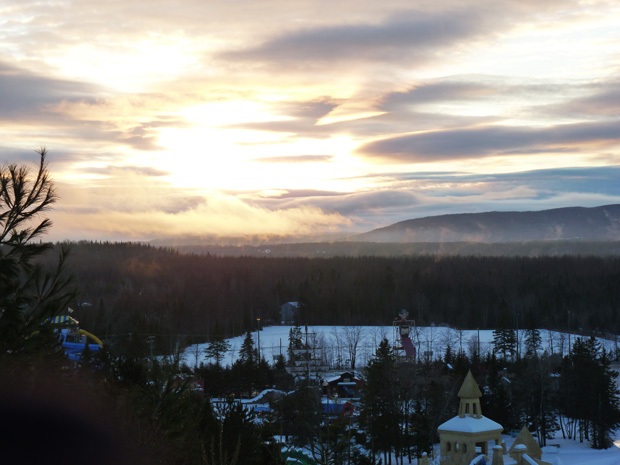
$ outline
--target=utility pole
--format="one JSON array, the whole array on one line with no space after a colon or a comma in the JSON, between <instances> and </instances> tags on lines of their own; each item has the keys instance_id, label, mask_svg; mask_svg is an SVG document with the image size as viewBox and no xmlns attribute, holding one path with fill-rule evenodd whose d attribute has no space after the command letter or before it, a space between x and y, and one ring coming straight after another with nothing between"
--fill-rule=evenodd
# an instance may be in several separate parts
<instances>
[{"instance_id":1,"label":"utility pole","mask_svg":"<svg viewBox=\"0 0 620 465\"><path fill-rule=\"evenodd\" d=\"M260 323L261 319L259 318L257 318L258 326L257 336L258 342L257 340L258 352L258 362L260 366L261 355L260 338Z\"/></svg>"},{"instance_id":2,"label":"utility pole","mask_svg":"<svg viewBox=\"0 0 620 465\"><path fill-rule=\"evenodd\" d=\"M570 309L568 312L568 320L567 324L568 328L568 333L569 351L569 355L571 351L571 338L570 319ZM564 355L563 353L562 355Z\"/></svg>"},{"instance_id":3,"label":"utility pole","mask_svg":"<svg viewBox=\"0 0 620 465\"><path fill-rule=\"evenodd\" d=\"M519 313L516 313L516 355L518 361L519 359Z\"/></svg>"}]
</instances>

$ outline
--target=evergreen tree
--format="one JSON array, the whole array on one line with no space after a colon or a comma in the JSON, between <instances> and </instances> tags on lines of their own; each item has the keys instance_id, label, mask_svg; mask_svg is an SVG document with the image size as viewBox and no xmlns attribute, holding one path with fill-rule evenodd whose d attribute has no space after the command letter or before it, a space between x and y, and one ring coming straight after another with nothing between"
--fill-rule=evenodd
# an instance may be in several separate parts
<instances>
[{"instance_id":1,"label":"evergreen tree","mask_svg":"<svg viewBox=\"0 0 620 465\"><path fill-rule=\"evenodd\" d=\"M596 396L592 422L593 434L593 447L599 449L609 448L613 443L612 433L620 424L620 392L617 387L616 380L618 373L610 368L611 359L608 353L603 349L599 350L598 365L599 369L596 381Z\"/></svg>"},{"instance_id":2,"label":"evergreen tree","mask_svg":"<svg viewBox=\"0 0 620 465\"><path fill-rule=\"evenodd\" d=\"M270 456L265 449L267 445L263 440L261 433L261 423L256 422L256 415L237 402L230 402L218 412L218 416L222 418L222 443L225 451L232 457L237 452L238 459L237 464L270 464L275 462L270 460Z\"/></svg>"},{"instance_id":3,"label":"evergreen tree","mask_svg":"<svg viewBox=\"0 0 620 465\"><path fill-rule=\"evenodd\" d=\"M497 329L493 331L493 340L494 348L496 352L502 354L504 359L513 358L516 352L516 334L514 329L508 328L504 328L502 329Z\"/></svg>"},{"instance_id":4,"label":"evergreen tree","mask_svg":"<svg viewBox=\"0 0 620 465\"><path fill-rule=\"evenodd\" d=\"M494 353L487 356L485 362L487 374L486 379L485 395L481 399L482 409L486 416L493 419L503 425L505 429L513 429L520 426L518 420L517 413L514 406L511 384L505 377L505 372L506 362L502 359L498 359Z\"/></svg>"},{"instance_id":5,"label":"evergreen tree","mask_svg":"<svg viewBox=\"0 0 620 465\"><path fill-rule=\"evenodd\" d=\"M205 394L210 397L224 397L235 391L235 383L230 374L231 369L224 368L220 365L211 363L207 365L201 364L196 371L197 376L203 379Z\"/></svg>"},{"instance_id":6,"label":"evergreen tree","mask_svg":"<svg viewBox=\"0 0 620 465\"><path fill-rule=\"evenodd\" d=\"M532 356L537 353L541 346L542 340L540 335L540 331L537 329L527 329L525 332L525 340L526 356Z\"/></svg>"},{"instance_id":7,"label":"evergreen tree","mask_svg":"<svg viewBox=\"0 0 620 465\"><path fill-rule=\"evenodd\" d=\"M288 391L292 390L295 384L294 377L286 369L286 363L285 359L283 355L279 355L276 361L273 372L274 380L274 384L276 388L284 391Z\"/></svg>"},{"instance_id":8,"label":"evergreen tree","mask_svg":"<svg viewBox=\"0 0 620 465\"><path fill-rule=\"evenodd\" d=\"M376 453L383 453L385 459L384 463L391 463L391 453L400 435L400 415L399 402L396 387L396 376L395 363L391 348L387 339L383 339L378 347L375 358L368 365L365 370L366 383L362 398L362 420L364 428L368 435L368 442L367 446L370 450L374 461Z\"/></svg>"},{"instance_id":9,"label":"evergreen tree","mask_svg":"<svg viewBox=\"0 0 620 465\"><path fill-rule=\"evenodd\" d=\"M517 375L514 381L513 394L515 399L514 408L520 415L520 425L526 424L531 432L535 433L541 447L546 444L547 439L552 439L559 428L557 419L558 415L557 406L557 387L556 378L552 377L548 355L538 356L535 350L532 355L526 354L517 368Z\"/></svg>"},{"instance_id":10,"label":"evergreen tree","mask_svg":"<svg viewBox=\"0 0 620 465\"><path fill-rule=\"evenodd\" d=\"M239 382L239 386L241 390L246 392L248 396L251 396L256 383L256 375L258 370L257 361L258 357L257 352L254 346L254 342L251 334L248 330L239 351L239 357L233 366L233 377L235 374Z\"/></svg>"},{"instance_id":11,"label":"evergreen tree","mask_svg":"<svg viewBox=\"0 0 620 465\"><path fill-rule=\"evenodd\" d=\"M218 333L212 339L205 350L205 355L210 358L215 359L216 365L220 366L221 362L225 356L225 355L230 349L230 344L222 335Z\"/></svg>"},{"instance_id":12,"label":"evergreen tree","mask_svg":"<svg viewBox=\"0 0 620 465\"><path fill-rule=\"evenodd\" d=\"M517 340L516 331L511 326L511 317L508 306L505 300L502 300L500 307L500 315L497 327L493 332L493 338L494 348L496 352L501 353L504 359L507 359L509 355L512 359L516 352L516 346Z\"/></svg>"},{"instance_id":13,"label":"evergreen tree","mask_svg":"<svg viewBox=\"0 0 620 465\"><path fill-rule=\"evenodd\" d=\"M18 359L23 362L45 354L53 354L55 338L47 321L64 310L75 295L70 278L65 277L64 269L67 249L63 246L55 270L46 270L39 259L52 248L52 244L41 242L41 238L52 225L48 218L40 219L40 215L49 210L57 198L47 167L45 149L40 149L40 163L35 172L26 166L11 165L0 168L0 365Z\"/></svg>"},{"instance_id":14,"label":"evergreen tree","mask_svg":"<svg viewBox=\"0 0 620 465\"><path fill-rule=\"evenodd\" d=\"M288 348L288 356L290 364L294 365L296 360L300 360L302 356L298 353L299 349L303 349L303 338L302 331L300 326L297 325L289 329L289 334L288 339L289 343Z\"/></svg>"},{"instance_id":15,"label":"evergreen tree","mask_svg":"<svg viewBox=\"0 0 620 465\"><path fill-rule=\"evenodd\" d=\"M239 360L244 364L251 366L255 365L257 358L257 352L254 346L254 342L250 331L248 331L240 348L239 353Z\"/></svg>"},{"instance_id":16,"label":"evergreen tree","mask_svg":"<svg viewBox=\"0 0 620 465\"><path fill-rule=\"evenodd\" d=\"M569 437L575 437L578 432L580 440L591 439L592 448L605 448L610 446L612 431L620 425L620 405L619 392L615 383L616 372L610 369L610 360L607 354L593 336L587 341L577 338L569 355L564 360L562 367L560 406L562 413L567 417L577 420L577 430L569 433Z\"/></svg>"},{"instance_id":17,"label":"evergreen tree","mask_svg":"<svg viewBox=\"0 0 620 465\"><path fill-rule=\"evenodd\" d=\"M444 356L444 362L447 364L451 364L453 356L452 355L452 350L450 345L447 345L446 348Z\"/></svg>"},{"instance_id":18,"label":"evergreen tree","mask_svg":"<svg viewBox=\"0 0 620 465\"><path fill-rule=\"evenodd\" d=\"M320 396L317 389L309 387L302 387L284 397L273 405L277 423L281 433L285 435L287 440L291 436L293 444L302 447L306 446L317 441L319 437L322 419L321 414L322 408Z\"/></svg>"}]
</instances>

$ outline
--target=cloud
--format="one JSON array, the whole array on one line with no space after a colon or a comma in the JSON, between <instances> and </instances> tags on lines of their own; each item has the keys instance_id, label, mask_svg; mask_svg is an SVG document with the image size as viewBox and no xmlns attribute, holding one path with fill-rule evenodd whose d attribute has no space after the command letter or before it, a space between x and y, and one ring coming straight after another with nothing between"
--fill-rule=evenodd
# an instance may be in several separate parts
<instances>
[{"instance_id":1,"label":"cloud","mask_svg":"<svg viewBox=\"0 0 620 465\"><path fill-rule=\"evenodd\" d=\"M336 213L351 219L355 230L363 231L409 219L450 213L477 212L498 210L509 211L539 210L565 206L596 206L620 202L620 185L616 182L620 175L620 166L594 167L537 170L514 173L478 175L458 172L426 172L377 174L375 178L384 180L374 191L345 193L293 191L261 199L255 202L267 209L318 207L323 211Z\"/></svg>"},{"instance_id":2,"label":"cloud","mask_svg":"<svg viewBox=\"0 0 620 465\"><path fill-rule=\"evenodd\" d=\"M598 143L607 145L620 143L620 120L610 122L591 122L558 125L545 128L498 126L490 126L479 128L434 131L395 137L371 142L361 146L357 151L360 155L372 161L387 160L399 163L427 162L473 158L507 154L553 152L559 148L563 151L572 150L584 151L585 146L591 146Z\"/></svg>"},{"instance_id":3,"label":"cloud","mask_svg":"<svg viewBox=\"0 0 620 465\"><path fill-rule=\"evenodd\" d=\"M161 94L144 93L131 95L111 95L89 100L63 101L48 105L46 110L66 119L71 124L70 129L74 136L82 139L96 141L104 141L117 146L125 146L144 151L154 151L163 149L158 144L159 129L167 127L184 128L192 126L190 122L174 113L192 98L188 96L168 96Z\"/></svg>"},{"instance_id":4,"label":"cloud","mask_svg":"<svg viewBox=\"0 0 620 465\"><path fill-rule=\"evenodd\" d=\"M402 11L394 14L385 21L377 23L368 22L311 28L285 33L262 44L252 48L221 54L223 58L233 61L254 61L275 63L279 68L283 65L309 67L328 63L342 65L352 61L358 61L378 63L393 61L405 62L418 66L433 56L438 50L466 39L471 40L479 35L499 27L498 20L493 21L493 8L481 9L454 10L437 13L431 13L423 11Z\"/></svg>"},{"instance_id":5,"label":"cloud","mask_svg":"<svg viewBox=\"0 0 620 465\"><path fill-rule=\"evenodd\" d=\"M618 27L613 3L509 1L501 4L468 0L393 0L389 2L300 0L283 7L280 0L238 3L186 0L173 7L165 1L138 2L71 0L60 16L58 6L12 0L3 20L0 71L0 121L4 130L0 156L9 161L37 159L32 149L44 144L49 149L52 172L59 180L58 229L67 235L86 226L94 239L99 224L110 234L139 238L142 230L157 235L178 230L194 232L192 221L206 232L229 233L232 229L275 232L301 229L349 227L348 216L357 227L446 212L507 208L545 208L558 201L610 201L618 196L618 170L608 166L619 163L620 92L613 35ZM605 164L609 173L579 170L493 174L532 166L540 153L547 166ZM409 169L408 163L449 161L432 169L446 169L445 173L389 172ZM486 175L454 173L476 158L492 157L474 165Z\"/></svg>"},{"instance_id":6,"label":"cloud","mask_svg":"<svg viewBox=\"0 0 620 465\"><path fill-rule=\"evenodd\" d=\"M102 209L86 212L82 211L76 212L64 209L54 212L51 216L54 222L54 236L60 238L76 238L74 231L79 231L78 238L109 236L144 240L163 235L199 235L212 234L226 236L243 234L247 235L258 234L295 235L335 229L350 224L350 220L333 213L327 213L316 207L309 206L296 208L270 210L249 204L234 198L212 196L190 209L174 212L164 211L156 209L134 211Z\"/></svg>"},{"instance_id":7,"label":"cloud","mask_svg":"<svg viewBox=\"0 0 620 465\"><path fill-rule=\"evenodd\" d=\"M264 163L307 163L324 162L328 162L333 159L333 155L295 155L291 156L285 156L267 157L255 158L251 160L254 161Z\"/></svg>"},{"instance_id":8,"label":"cloud","mask_svg":"<svg viewBox=\"0 0 620 465\"><path fill-rule=\"evenodd\" d=\"M424 82L406 91L402 91L390 93L383 97L378 107L382 110L391 111L417 105L449 101L469 101L482 99L497 96L501 91L496 87L480 81L476 82L469 81L441 80L440 81Z\"/></svg>"},{"instance_id":9,"label":"cloud","mask_svg":"<svg viewBox=\"0 0 620 465\"><path fill-rule=\"evenodd\" d=\"M39 120L49 120L52 113L46 110L46 106L63 101L74 101L88 99L98 90L96 86L76 81L53 78L31 72L5 62L0 62L0 121L9 121L24 120L28 121Z\"/></svg>"},{"instance_id":10,"label":"cloud","mask_svg":"<svg viewBox=\"0 0 620 465\"><path fill-rule=\"evenodd\" d=\"M468 74L420 80L405 91L388 92L378 100L376 108L389 114L393 120L401 120L426 114L430 116L435 129L445 129L449 125L440 123L442 116L451 122L460 116L461 126L466 126L467 119L472 120L469 125L493 122L513 123L522 121L546 126L550 120L558 122L586 122L620 115L620 82L616 79L604 79L594 82L587 80L559 80L497 75L482 75ZM474 114L480 121L476 122L473 118Z\"/></svg>"},{"instance_id":11,"label":"cloud","mask_svg":"<svg viewBox=\"0 0 620 465\"><path fill-rule=\"evenodd\" d=\"M271 114L279 115L280 118L268 121L250 122L222 125L222 128L251 130L273 132L287 134L289 138L302 136L316 138L329 138L333 133L333 129L320 126L316 123L322 118L338 107L338 103L325 98L315 100L306 101L271 102L267 106Z\"/></svg>"},{"instance_id":12,"label":"cloud","mask_svg":"<svg viewBox=\"0 0 620 465\"><path fill-rule=\"evenodd\" d=\"M335 213L347 217L354 217L361 214L368 215L382 215L387 211L396 210L419 203L416 192L405 190L396 190L386 189L373 192L351 193L335 193L331 195L291 196L282 196L278 198L265 199L261 204L272 208L293 208L313 206L317 207L324 211Z\"/></svg>"},{"instance_id":13,"label":"cloud","mask_svg":"<svg viewBox=\"0 0 620 465\"><path fill-rule=\"evenodd\" d=\"M122 179L128 176L131 178L135 176L140 177L152 177L156 178L170 175L170 172L161 170L157 168L148 166L106 166L104 167L83 167L76 170L75 172L93 175L116 177L118 179Z\"/></svg>"},{"instance_id":14,"label":"cloud","mask_svg":"<svg viewBox=\"0 0 620 465\"><path fill-rule=\"evenodd\" d=\"M272 106L275 112L284 114L292 118L308 121L317 121L322 117L331 112L337 105L337 103L327 98L321 98L316 100L306 101L300 101L278 102Z\"/></svg>"},{"instance_id":15,"label":"cloud","mask_svg":"<svg viewBox=\"0 0 620 465\"><path fill-rule=\"evenodd\" d=\"M70 183L58 181L57 188L60 198L50 216L54 223L50 237L54 240L89 238L112 238L116 240L144 240L163 235L205 235L274 234L283 235L307 234L320 230L336 230L351 224L350 220L336 212L324 210L313 204L287 206L283 205L262 205L248 196L247 192L236 197L202 189L178 188L169 183L161 170L138 166L108 167L98 169L87 169L88 179Z\"/></svg>"},{"instance_id":16,"label":"cloud","mask_svg":"<svg viewBox=\"0 0 620 465\"><path fill-rule=\"evenodd\" d=\"M129 96L108 94L99 86L72 80L52 78L0 62L0 120L10 125L11 130L22 134L22 138L40 139L44 145L52 148L66 145L68 141L81 143L105 142L141 150L160 150L157 141L157 130L165 126L184 127L190 123L180 118L165 114L165 110L173 110L184 103L189 97L174 102L168 97L157 94L144 94ZM150 109L152 114L146 114Z\"/></svg>"},{"instance_id":17,"label":"cloud","mask_svg":"<svg viewBox=\"0 0 620 465\"><path fill-rule=\"evenodd\" d=\"M569 99L562 103L548 106L547 111L556 115L566 114L573 115L580 117L620 117L620 81L616 80L606 81L587 86L586 89L590 91L588 95L579 98Z\"/></svg>"},{"instance_id":18,"label":"cloud","mask_svg":"<svg viewBox=\"0 0 620 465\"><path fill-rule=\"evenodd\" d=\"M334 191L325 191L310 189L288 189L284 190L267 191L271 195L266 195L262 191L260 196L266 198L285 199L309 199L319 197L338 197L346 194Z\"/></svg>"}]
</instances>

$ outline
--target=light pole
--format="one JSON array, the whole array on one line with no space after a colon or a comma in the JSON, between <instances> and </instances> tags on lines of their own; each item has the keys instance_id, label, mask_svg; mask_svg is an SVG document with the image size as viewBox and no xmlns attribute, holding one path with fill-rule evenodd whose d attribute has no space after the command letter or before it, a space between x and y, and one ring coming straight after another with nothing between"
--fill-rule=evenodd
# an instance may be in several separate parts
<instances>
[{"instance_id":1,"label":"light pole","mask_svg":"<svg viewBox=\"0 0 620 465\"><path fill-rule=\"evenodd\" d=\"M258 361L260 365L261 356L260 341L260 323L261 319L259 318L257 318L258 328L257 335L258 343L257 341L258 349Z\"/></svg>"}]
</instances>

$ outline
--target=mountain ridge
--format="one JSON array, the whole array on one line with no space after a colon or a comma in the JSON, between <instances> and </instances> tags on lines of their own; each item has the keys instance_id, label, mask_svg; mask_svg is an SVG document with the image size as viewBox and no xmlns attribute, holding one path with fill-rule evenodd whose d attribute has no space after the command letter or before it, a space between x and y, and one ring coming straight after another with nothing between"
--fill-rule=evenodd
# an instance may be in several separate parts
<instances>
[{"instance_id":1,"label":"mountain ridge","mask_svg":"<svg viewBox=\"0 0 620 465\"><path fill-rule=\"evenodd\" d=\"M385 227L379 228L353 236L355 241L404 243L411 242L512 242L560 240L582 240L609 241L620 240L620 203L595 207L566 207L535 211L493 211L477 213L462 213L432 216L401 221Z\"/></svg>"}]
</instances>

